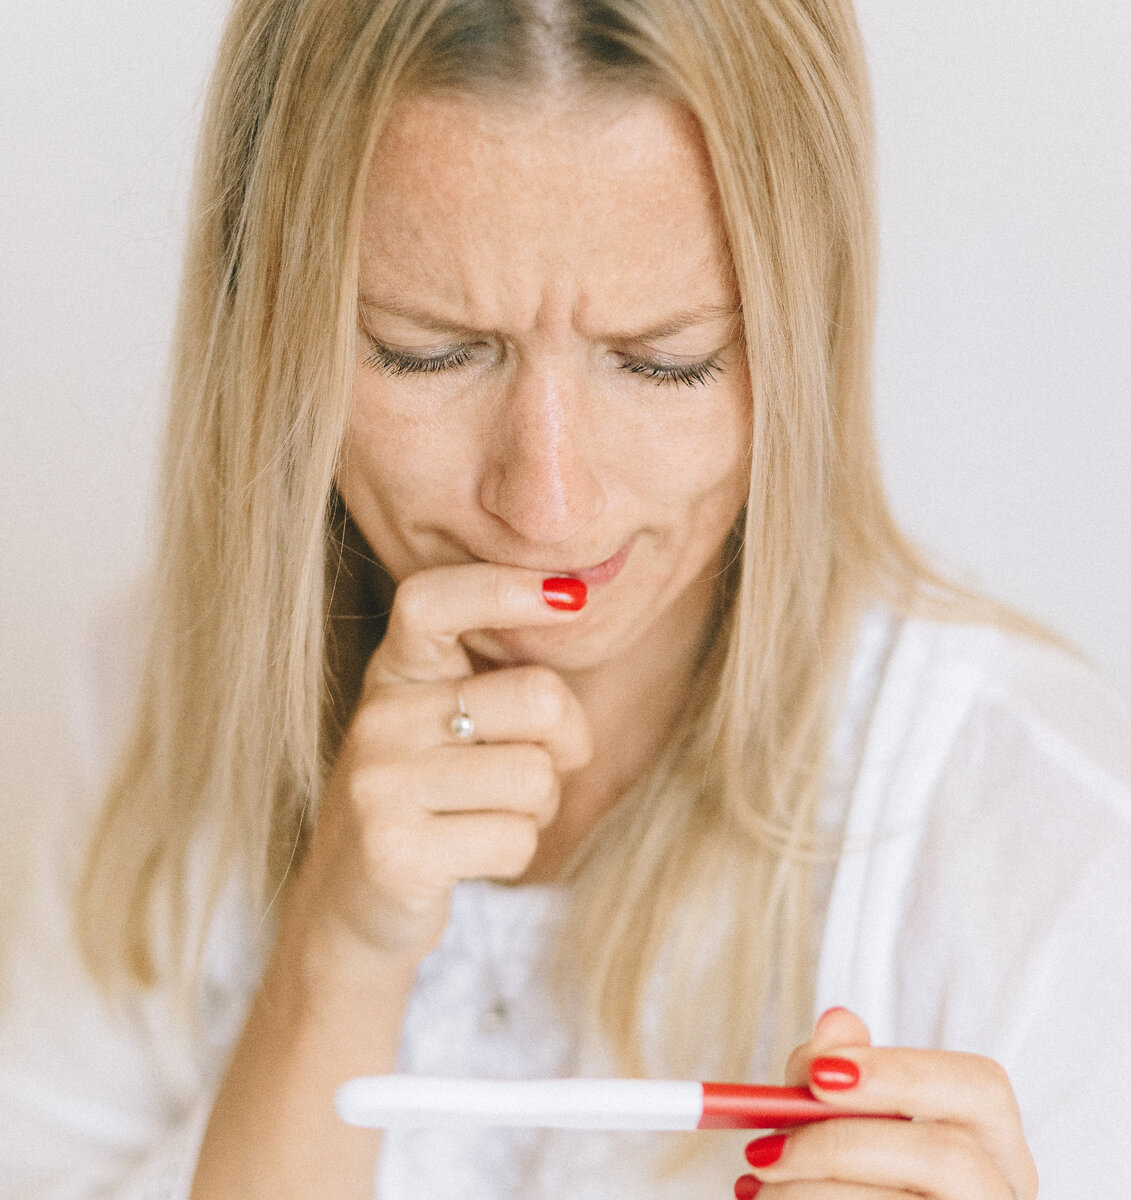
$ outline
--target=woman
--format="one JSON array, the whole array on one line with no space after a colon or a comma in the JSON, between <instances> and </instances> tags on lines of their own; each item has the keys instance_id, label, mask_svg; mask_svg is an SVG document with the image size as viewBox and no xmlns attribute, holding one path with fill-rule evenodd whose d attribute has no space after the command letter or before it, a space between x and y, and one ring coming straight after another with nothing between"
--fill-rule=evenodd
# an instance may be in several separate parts
<instances>
[{"instance_id":1,"label":"woman","mask_svg":"<svg viewBox=\"0 0 1131 1200\"><path fill-rule=\"evenodd\" d=\"M345 1077L386 1071L518 1075L612 1073L739 1079L784 1072L834 1103L917 1120L835 1122L753 1142L736 1194L825 1200L1008 1197L1047 1196L1115 1193L1127 1177L1104 1136L1105 1062L1129 962L1111 909L1127 899L1128 718L1087 674L991 607L950 590L919 561L892 524L879 487L867 413L874 267L867 85L847 0L667 0L661 3L243 0L233 11L212 93L183 299L165 477L165 518L135 730L97 825L78 891L78 941L99 994L74 971L56 1037L14 1049L3 1094L20 1196L373 1196L394 1200L446 1188L467 1196L723 1195L742 1141L610 1139L580 1135L377 1135L340 1124L331 1097Z\"/></svg>"}]
</instances>

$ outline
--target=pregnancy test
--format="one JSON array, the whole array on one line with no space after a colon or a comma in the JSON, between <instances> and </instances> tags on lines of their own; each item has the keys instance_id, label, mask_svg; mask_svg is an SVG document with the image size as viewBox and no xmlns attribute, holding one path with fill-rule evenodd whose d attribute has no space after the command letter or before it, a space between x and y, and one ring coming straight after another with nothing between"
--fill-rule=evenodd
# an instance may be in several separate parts
<instances>
[{"instance_id":1,"label":"pregnancy test","mask_svg":"<svg viewBox=\"0 0 1131 1200\"><path fill-rule=\"evenodd\" d=\"M836 1118L880 1115L855 1112L823 1103L805 1087L780 1087L701 1082L610 1079L498 1080L389 1075L353 1078L338 1089L335 1100L337 1112L346 1123L373 1128L408 1128L432 1126L495 1126L601 1130L647 1130L660 1131L781 1128Z\"/></svg>"}]
</instances>

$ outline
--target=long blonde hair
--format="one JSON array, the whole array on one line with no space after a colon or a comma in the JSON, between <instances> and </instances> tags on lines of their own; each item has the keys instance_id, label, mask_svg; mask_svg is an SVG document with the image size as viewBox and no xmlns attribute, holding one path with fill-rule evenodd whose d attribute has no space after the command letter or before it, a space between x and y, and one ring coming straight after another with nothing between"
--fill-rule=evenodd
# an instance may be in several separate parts
<instances>
[{"instance_id":1,"label":"long blonde hair","mask_svg":"<svg viewBox=\"0 0 1131 1200\"><path fill-rule=\"evenodd\" d=\"M340 557L344 523L333 485L350 399L356 333L358 240L364 169L392 105L415 88L440 87L520 95L557 71L578 84L651 90L681 102L698 118L714 168L743 308L754 405L749 499L721 594L717 637L669 753L612 814L577 866L570 953L594 1014L628 1071L746 1070L768 1012L779 1049L801 1036L811 1015L811 861L829 725L861 603L881 593L903 605L929 575L891 521L879 479L869 415L875 260L869 87L850 0L239 0L226 30L204 129L178 326L149 647L135 727L97 829L77 907L82 944L97 979L143 988L160 982L191 998L211 914L227 880L240 878L255 909L264 914L301 852L352 696L346 683L363 648L331 637L328 577ZM660 1037L644 1037L644 1002L657 996ZM681 1016L700 1013L694 1032Z\"/></svg>"}]
</instances>

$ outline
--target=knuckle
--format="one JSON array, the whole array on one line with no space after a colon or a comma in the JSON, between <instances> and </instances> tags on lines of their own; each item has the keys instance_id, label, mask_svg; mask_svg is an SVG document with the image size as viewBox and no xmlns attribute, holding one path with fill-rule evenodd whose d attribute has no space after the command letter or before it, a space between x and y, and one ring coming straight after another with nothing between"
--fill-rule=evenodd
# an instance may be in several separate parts
<instances>
[{"instance_id":1,"label":"knuckle","mask_svg":"<svg viewBox=\"0 0 1131 1200\"><path fill-rule=\"evenodd\" d=\"M987 1113L996 1113L1016 1111L1016 1099L1011 1080L1007 1071L997 1060L981 1055L971 1054L967 1056L972 1068L971 1078L977 1089L979 1097L979 1106Z\"/></svg>"},{"instance_id":2,"label":"knuckle","mask_svg":"<svg viewBox=\"0 0 1131 1200\"><path fill-rule=\"evenodd\" d=\"M400 819L410 818L415 808L411 772L403 764L384 762L371 762L352 767L344 781L344 797L354 823L366 832Z\"/></svg>"},{"instance_id":3,"label":"knuckle","mask_svg":"<svg viewBox=\"0 0 1131 1200\"><path fill-rule=\"evenodd\" d=\"M398 585L394 598L390 621L405 629L414 631L427 628L432 607L432 594L426 582L421 580L418 575L409 575Z\"/></svg>"},{"instance_id":4,"label":"knuckle","mask_svg":"<svg viewBox=\"0 0 1131 1200\"><path fill-rule=\"evenodd\" d=\"M504 875L513 876L521 874L529 864L536 851L538 843L538 829L532 818L519 816L512 821L512 827L506 840L506 850L502 867Z\"/></svg>"},{"instance_id":5,"label":"knuckle","mask_svg":"<svg viewBox=\"0 0 1131 1200\"><path fill-rule=\"evenodd\" d=\"M366 699L358 708L353 718L351 732L351 741L357 749L372 747L383 743L395 714L393 707L386 698L378 693Z\"/></svg>"},{"instance_id":6,"label":"knuckle","mask_svg":"<svg viewBox=\"0 0 1131 1200\"><path fill-rule=\"evenodd\" d=\"M556 778L552 762L548 753L544 748L534 745L515 746L513 754L508 755L508 771L507 786L509 794L520 799L544 799L553 792Z\"/></svg>"},{"instance_id":7,"label":"knuckle","mask_svg":"<svg viewBox=\"0 0 1131 1200\"><path fill-rule=\"evenodd\" d=\"M361 698L364 702L391 682L396 681L397 677L389 661L388 642L382 641L366 663L362 679Z\"/></svg>"},{"instance_id":8,"label":"knuckle","mask_svg":"<svg viewBox=\"0 0 1131 1200\"><path fill-rule=\"evenodd\" d=\"M978 1154L980 1149L974 1135L966 1128L951 1124L936 1122L932 1132L935 1142L940 1178L962 1178L969 1174L971 1162Z\"/></svg>"},{"instance_id":9,"label":"knuckle","mask_svg":"<svg viewBox=\"0 0 1131 1200\"><path fill-rule=\"evenodd\" d=\"M516 585L509 573L497 572L492 575L490 586L491 603L498 612L511 612L516 606L516 602L520 597L520 590Z\"/></svg>"},{"instance_id":10,"label":"knuckle","mask_svg":"<svg viewBox=\"0 0 1131 1200\"><path fill-rule=\"evenodd\" d=\"M808 1078L808 1065L812 1055L811 1043L804 1043L794 1048L789 1057L785 1068L787 1080L792 1080L796 1078Z\"/></svg>"},{"instance_id":11,"label":"knuckle","mask_svg":"<svg viewBox=\"0 0 1131 1200\"><path fill-rule=\"evenodd\" d=\"M986 1081L986 1086L993 1094L996 1104L1013 1104L1014 1098L1012 1083L1006 1070L998 1061L990 1058L982 1058L981 1065Z\"/></svg>"},{"instance_id":12,"label":"knuckle","mask_svg":"<svg viewBox=\"0 0 1131 1200\"><path fill-rule=\"evenodd\" d=\"M566 699L563 693L564 685L556 673L547 667L539 666L530 666L523 669L521 678L522 704L531 722L535 727L544 728L559 723L565 714Z\"/></svg>"}]
</instances>

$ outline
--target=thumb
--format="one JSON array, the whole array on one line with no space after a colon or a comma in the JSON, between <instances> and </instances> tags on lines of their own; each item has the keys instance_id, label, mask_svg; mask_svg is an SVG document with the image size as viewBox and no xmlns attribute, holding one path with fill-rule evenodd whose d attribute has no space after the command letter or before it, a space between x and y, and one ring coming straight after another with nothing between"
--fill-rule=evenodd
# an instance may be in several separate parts
<instances>
[{"instance_id":1,"label":"thumb","mask_svg":"<svg viewBox=\"0 0 1131 1200\"><path fill-rule=\"evenodd\" d=\"M811 1039L794 1050L788 1061L786 1071L786 1083L795 1086L807 1086L809 1081L809 1064L813 1059L840 1047L855 1046L867 1046L871 1044L870 1034L866 1024L848 1008L836 1007L828 1010L819 1017Z\"/></svg>"}]
</instances>

